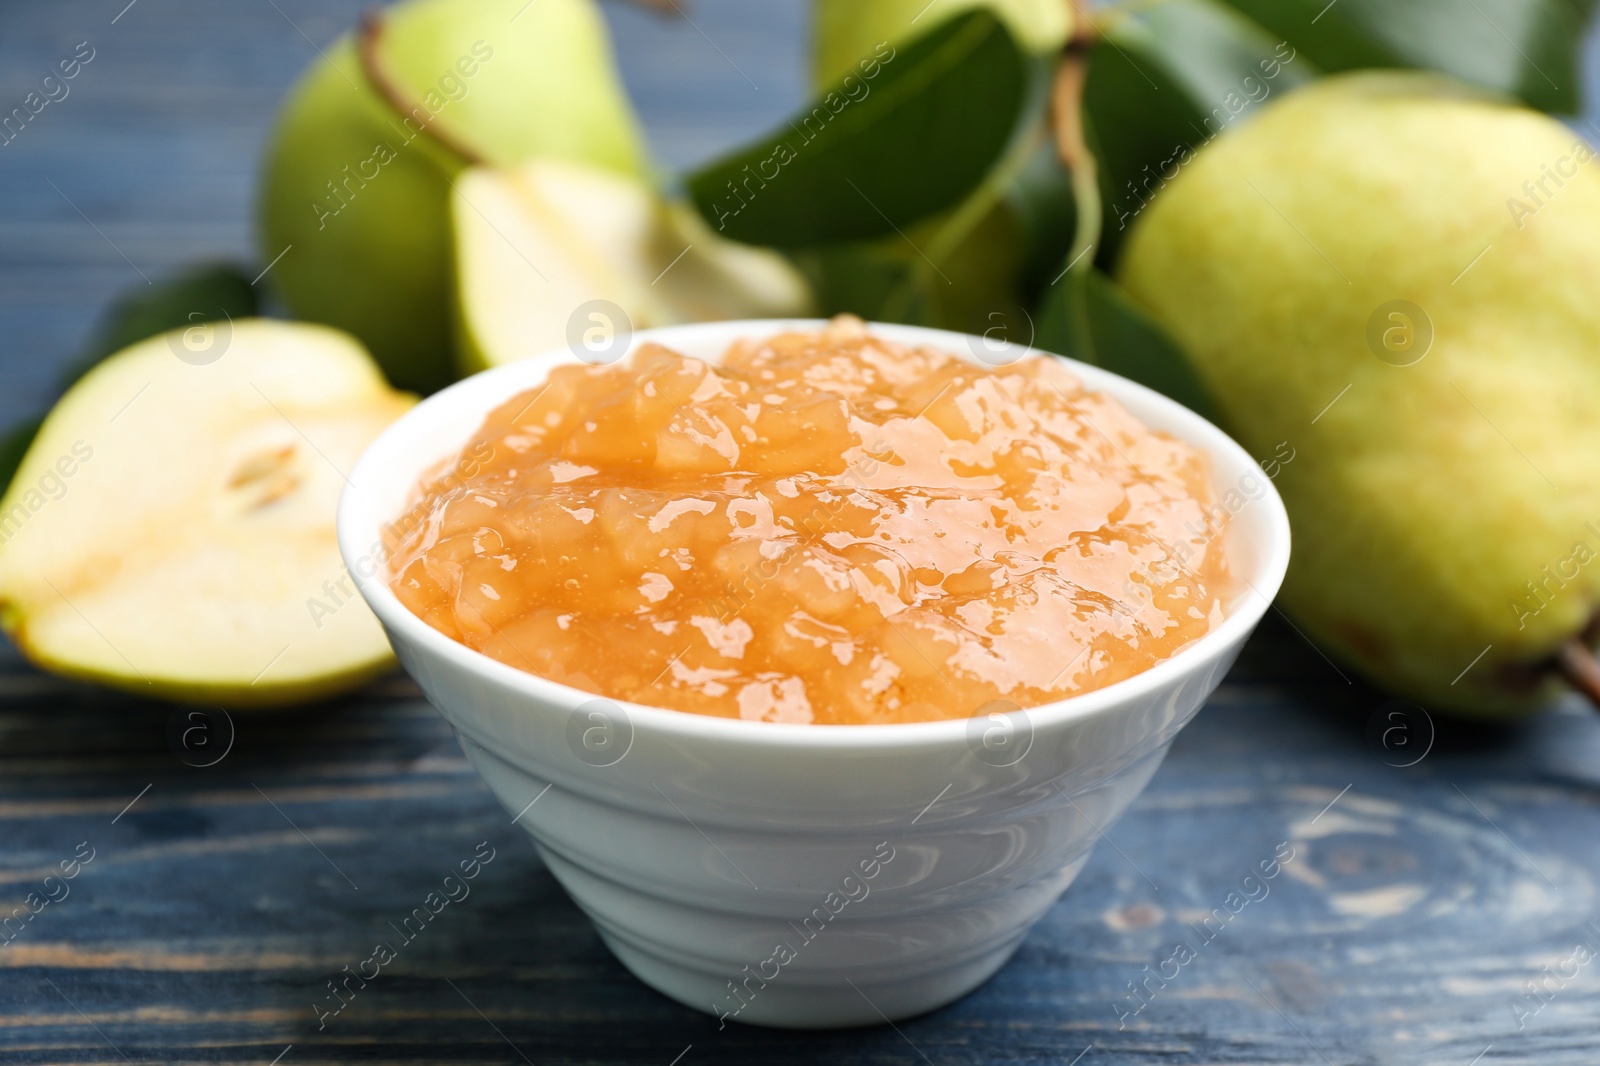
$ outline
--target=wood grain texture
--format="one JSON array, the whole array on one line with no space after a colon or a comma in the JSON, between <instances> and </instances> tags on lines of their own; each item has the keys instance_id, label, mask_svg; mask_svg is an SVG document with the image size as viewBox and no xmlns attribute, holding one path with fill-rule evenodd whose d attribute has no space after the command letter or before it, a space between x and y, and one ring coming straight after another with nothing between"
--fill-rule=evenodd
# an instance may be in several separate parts
<instances>
[{"instance_id":1,"label":"wood grain texture","mask_svg":"<svg viewBox=\"0 0 1600 1066\"><path fill-rule=\"evenodd\" d=\"M1583 944L1600 947L1600 722L1575 703L1513 729L1447 727L1417 765L1368 739L1388 726L1385 697L1345 681L1275 617L1075 884L993 982L953 1007L899 1026L830 1034L777 1033L717 1024L642 987L616 963L467 765L447 727L400 676L337 703L281 715L237 716L235 745L217 766L187 767L168 748L171 710L43 677L0 653L0 920L83 845L94 850L63 896L17 927L0 950L0 1062L281 1062L879 1064L1237 1063L1591 1065L1600 1025L1600 964L1588 963L1531 999L1524 991ZM0 152L0 420L33 408L115 291L200 257L251 259L251 197L262 137L284 87L360 10L358 1L101 1L0 6L0 104L6 109L79 41L93 41L97 56L61 100ZM608 6L629 80L661 159L674 166L700 159L776 122L802 91L803 6L796 0L696 0L690 22L664 21L631 5ZM496 851L463 900L446 908L334 1017L329 990L485 840ZM1295 855L1264 888L1242 882L1285 842ZM1160 969L1181 942L1192 956L1135 1000L1128 987Z\"/></svg>"},{"instance_id":2,"label":"wood grain texture","mask_svg":"<svg viewBox=\"0 0 1600 1066\"><path fill-rule=\"evenodd\" d=\"M685 1063L1064 1063L1092 1044L1094 1060L1133 1063L1468 1063L1488 1046L1483 1063L1590 1062L1600 974L1585 965L1517 1028L1525 983L1600 934L1586 923L1596 915L1599 724L1575 705L1513 730L1443 730L1422 762L1404 769L1365 736L1383 696L1343 682L1286 626L1270 624L1199 719L1181 735L1165 768L1005 971L952 1008L900 1026L835 1034L781 1034L716 1024L647 990L622 971L470 770L444 723L399 676L340 703L282 715L234 716L239 735L226 758L208 769L183 766L167 746L170 710L39 678L11 659L0 676L0 913L8 914L84 841L95 851L61 900L46 906L0 949L0 1061L268 1061L292 1044L283 1061L667 1063L691 1044ZM463 900L447 907L335 1016L328 986L366 957L483 840L496 851ZM1168 981L1147 983L1143 1010L1127 987L1158 971L1181 941L1193 954ZM1295 854L1275 879L1245 882L1286 841Z\"/></svg>"}]
</instances>

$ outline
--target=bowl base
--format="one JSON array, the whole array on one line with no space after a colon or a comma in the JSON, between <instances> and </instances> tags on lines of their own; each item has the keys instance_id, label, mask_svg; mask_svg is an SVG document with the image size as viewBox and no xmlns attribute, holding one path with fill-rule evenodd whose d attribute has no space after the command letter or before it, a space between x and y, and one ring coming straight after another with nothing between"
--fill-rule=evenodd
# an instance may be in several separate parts
<instances>
[{"instance_id":1,"label":"bowl base","mask_svg":"<svg viewBox=\"0 0 1600 1066\"><path fill-rule=\"evenodd\" d=\"M604 942L630 972L651 987L685 1006L717 1016L720 1022L793 1029L832 1029L880 1025L914 1017L941 1008L975 990L1005 965L1020 944L1026 930L978 956L949 969L883 981L839 975L834 981L814 976L803 982L781 976L753 992L744 990L744 998L736 998L726 979L686 967L630 944L601 926L597 928Z\"/></svg>"}]
</instances>

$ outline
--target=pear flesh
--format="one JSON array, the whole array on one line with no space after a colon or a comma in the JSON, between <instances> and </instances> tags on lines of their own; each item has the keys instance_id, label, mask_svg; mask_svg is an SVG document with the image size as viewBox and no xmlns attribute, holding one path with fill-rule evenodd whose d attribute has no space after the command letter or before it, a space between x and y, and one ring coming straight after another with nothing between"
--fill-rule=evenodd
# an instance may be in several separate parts
<instances>
[{"instance_id":1,"label":"pear flesh","mask_svg":"<svg viewBox=\"0 0 1600 1066\"><path fill-rule=\"evenodd\" d=\"M1600 172L1591 149L1559 122L1426 74L1368 73L1329 78L1289 95L1188 161L1132 229L1119 280L1183 345L1232 432L1258 457L1293 449L1276 482L1290 511L1296 546L1282 598L1314 643L1386 686L1436 708L1491 715L1524 713L1560 690L1554 671L1559 652L1589 630L1600 596L1600 306L1591 289L1600 272Z\"/></svg>"},{"instance_id":2,"label":"pear flesh","mask_svg":"<svg viewBox=\"0 0 1600 1066\"><path fill-rule=\"evenodd\" d=\"M511 169L473 169L458 179L453 200L457 277L458 343L466 373L567 346L589 361L602 362L621 356L627 331L694 321L800 316L811 312L811 294L803 277L780 254L721 239L687 206L668 202L644 183L603 169L557 160L536 160Z\"/></svg>"},{"instance_id":3,"label":"pear flesh","mask_svg":"<svg viewBox=\"0 0 1600 1066\"><path fill-rule=\"evenodd\" d=\"M414 401L389 387L366 352L348 337L325 327L242 319L156 337L113 355L76 384L48 416L0 504L0 624L27 657L46 670L116 686L142 695L238 707L290 703L332 694L388 670L394 661L381 627L358 596L336 548L335 511L346 473L370 441Z\"/></svg>"}]
</instances>

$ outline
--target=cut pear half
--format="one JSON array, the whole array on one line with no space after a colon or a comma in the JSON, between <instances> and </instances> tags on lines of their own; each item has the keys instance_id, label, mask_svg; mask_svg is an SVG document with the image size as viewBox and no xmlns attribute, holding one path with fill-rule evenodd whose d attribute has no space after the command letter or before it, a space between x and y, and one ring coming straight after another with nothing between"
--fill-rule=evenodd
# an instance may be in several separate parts
<instances>
[{"instance_id":1,"label":"cut pear half","mask_svg":"<svg viewBox=\"0 0 1600 1066\"><path fill-rule=\"evenodd\" d=\"M325 327L245 319L159 336L120 351L80 380L50 413L0 503L0 624L30 660L45 669L154 697L237 706L286 704L330 695L388 670L393 657L380 625L361 600L337 550L334 515L346 473L369 442L415 401L391 389L365 351L347 335Z\"/></svg>"},{"instance_id":2,"label":"cut pear half","mask_svg":"<svg viewBox=\"0 0 1600 1066\"><path fill-rule=\"evenodd\" d=\"M451 213L455 232L458 341L463 367L468 373L570 345L591 323L582 310L597 300L622 308L633 330L698 321L804 316L812 312L812 293L803 276L780 254L719 238L689 206L668 202L644 182L610 171L564 160L539 159L511 169L476 168L456 180Z\"/></svg>"}]
</instances>

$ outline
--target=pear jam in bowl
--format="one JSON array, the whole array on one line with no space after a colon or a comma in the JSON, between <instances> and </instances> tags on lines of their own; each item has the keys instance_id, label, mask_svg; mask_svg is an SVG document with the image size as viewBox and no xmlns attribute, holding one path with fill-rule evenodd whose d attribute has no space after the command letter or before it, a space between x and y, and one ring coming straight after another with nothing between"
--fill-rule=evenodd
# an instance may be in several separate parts
<instances>
[{"instance_id":1,"label":"pear jam in bowl","mask_svg":"<svg viewBox=\"0 0 1600 1066\"><path fill-rule=\"evenodd\" d=\"M608 366L575 344L482 371L422 401L380 434L348 475L337 522L342 556L406 669L448 723L488 788L625 967L652 987L727 1024L844 1028L918 1016L971 992L1004 965L1155 773L1172 742L1217 686L1282 584L1291 545L1286 511L1259 461L1192 410L1115 374L1016 345L939 330L843 319L699 323L618 335Z\"/></svg>"},{"instance_id":2,"label":"pear jam in bowl","mask_svg":"<svg viewBox=\"0 0 1600 1066\"><path fill-rule=\"evenodd\" d=\"M437 631L504 664L583 691L633 704L756 721L834 726L928 721L1034 707L1095 690L1143 672L1214 629L1233 593L1224 545L1228 510L1216 503L1207 456L1196 446L1146 427L1108 393L1087 390L1062 361L1044 355L990 368L929 346L893 342L848 318L822 329L735 341L716 364L644 343L625 364L555 366L543 384L509 397L486 417L446 476L425 479L388 545L390 589L403 605Z\"/></svg>"}]
</instances>

